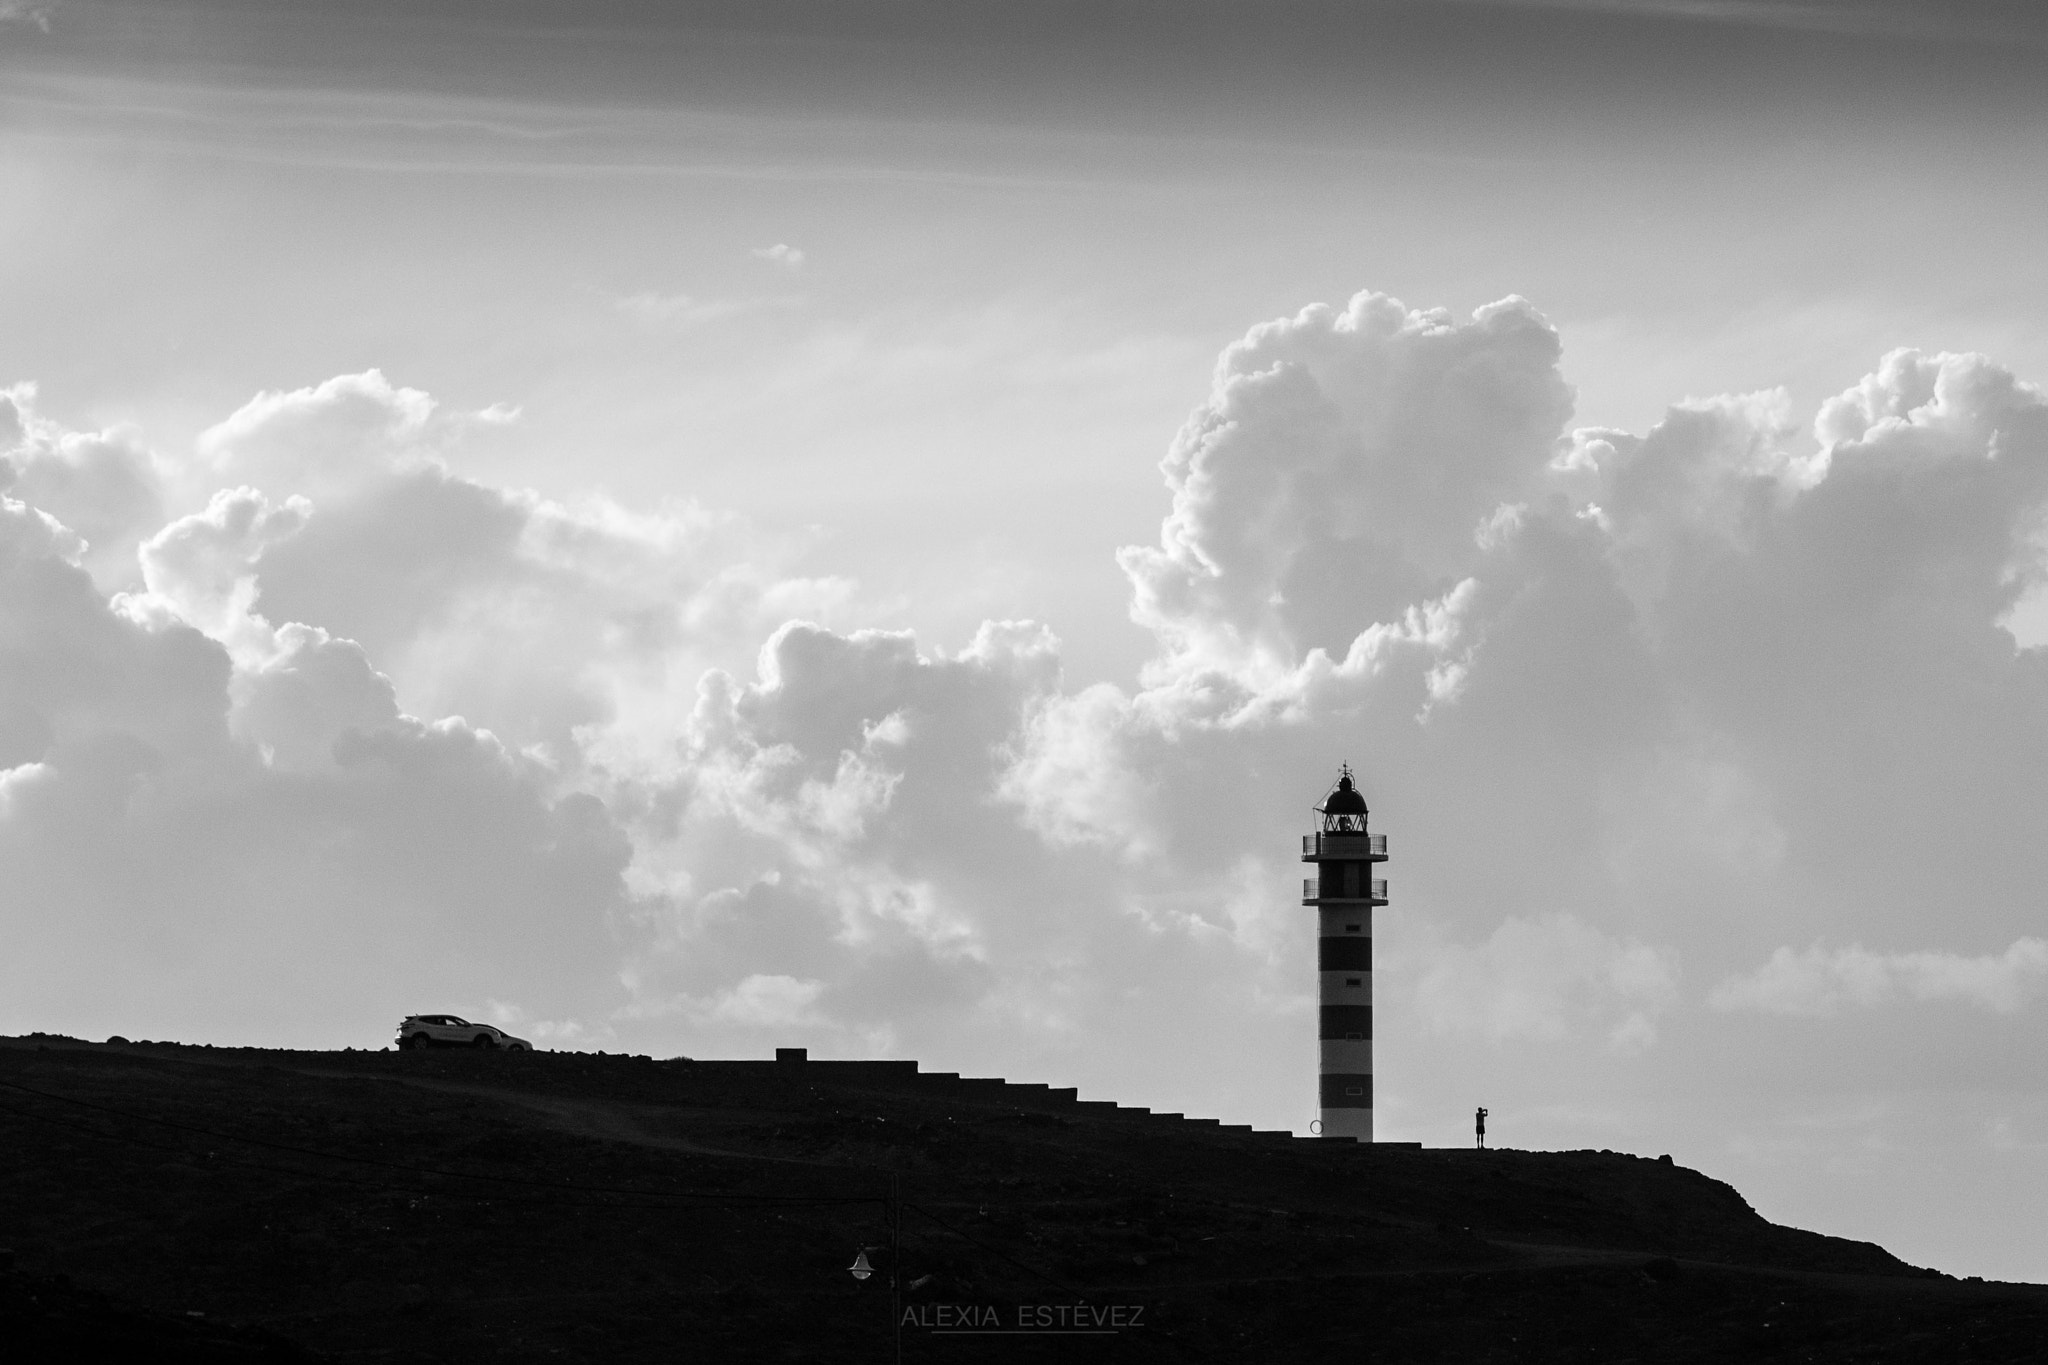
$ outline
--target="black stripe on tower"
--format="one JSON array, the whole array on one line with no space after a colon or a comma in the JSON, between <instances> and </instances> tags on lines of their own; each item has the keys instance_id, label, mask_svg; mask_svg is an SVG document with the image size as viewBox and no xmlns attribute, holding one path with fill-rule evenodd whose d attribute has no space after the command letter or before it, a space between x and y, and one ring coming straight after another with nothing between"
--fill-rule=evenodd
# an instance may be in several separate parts
<instances>
[{"instance_id":1,"label":"black stripe on tower","mask_svg":"<svg viewBox=\"0 0 2048 1365\"><path fill-rule=\"evenodd\" d=\"M1318 971L1371 971L1371 939L1363 936L1322 937L1318 941Z\"/></svg>"},{"instance_id":2,"label":"black stripe on tower","mask_svg":"<svg viewBox=\"0 0 2048 1365\"><path fill-rule=\"evenodd\" d=\"M1372 1108L1372 1076L1368 1073L1333 1073L1320 1076L1320 1107L1326 1109L1349 1108Z\"/></svg>"},{"instance_id":3,"label":"black stripe on tower","mask_svg":"<svg viewBox=\"0 0 2048 1365\"><path fill-rule=\"evenodd\" d=\"M1371 1038L1371 1006L1323 1005L1319 1007L1319 1039L1354 1039L1367 1040Z\"/></svg>"}]
</instances>

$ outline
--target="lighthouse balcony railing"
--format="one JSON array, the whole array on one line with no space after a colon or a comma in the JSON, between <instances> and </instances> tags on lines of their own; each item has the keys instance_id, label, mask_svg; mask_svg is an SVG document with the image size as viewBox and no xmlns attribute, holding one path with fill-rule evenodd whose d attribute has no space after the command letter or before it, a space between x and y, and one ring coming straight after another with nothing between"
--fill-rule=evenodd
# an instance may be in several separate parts
<instances>
[{"instance_id":1,"label":"lighthouse balcony railing","mask_svg":"<svg viewBox=\"0 0 2048 1365\"><path fill-rule=\"evenodd\" d=\"M1370 857L1383 859L1387 857L1387 836L1382 834L1314 833L1302 836L1302 853L1305 858L1324 856Z\"/></svg>"},{"instance_id":2,"label":"lighthouse balcony railing","mask_svg":"<svg viewBox=\"0 0 2048 1365\"><path fill-rule=\"evenodd\" d=\"M1359 889L1355 884L1349 895L1345 894L1341 882L1333 881L1326 886L1320 878L1305 878L1303 882L1302 897L1304 901L1321 900L1370 900L1377 904L1385 904L1388 899L1388 881L1384 879L1370 879L1365 885L1368 892L1364 895L1359 894Z\"/></svg>"}]
</instances>

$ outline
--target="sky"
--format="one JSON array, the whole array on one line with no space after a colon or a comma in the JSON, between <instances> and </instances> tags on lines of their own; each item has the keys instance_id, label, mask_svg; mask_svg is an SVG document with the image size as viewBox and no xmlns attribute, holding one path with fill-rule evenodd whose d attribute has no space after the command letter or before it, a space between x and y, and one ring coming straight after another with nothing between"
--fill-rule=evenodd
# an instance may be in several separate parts
<instances>
[{"instance_id":1,"label":"sky","mask_svg":"<svg viewBox=\"0 0 2048 1365\"><path fill-rule=\"evenodd\" d=\"M1315 1113L1313 918L1294 891L1312 806L1349 761L1393 852L1375 933L1379 1135L1456 1145L1482 1103L1500 1145L1661 1152L1735 1184L1767 1217L1883 1245L1953 1273L2048 1281L2048 647L2048 21L2030 4L1497 0L1338 4L746 3L0 0L0 1029L289 1046L382 1046L403 1013L453 1010L556 1046L699 1056L917 1057L927 1068L1078 1086L1086 1096L1304 1132Z\"/></svg>"}]
</instances>

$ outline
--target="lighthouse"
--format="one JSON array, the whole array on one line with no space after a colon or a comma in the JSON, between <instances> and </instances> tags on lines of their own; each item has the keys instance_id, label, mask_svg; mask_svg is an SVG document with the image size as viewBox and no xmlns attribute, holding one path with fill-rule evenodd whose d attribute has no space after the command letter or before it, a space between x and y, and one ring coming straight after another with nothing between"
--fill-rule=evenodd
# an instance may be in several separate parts
<instances>
[{"instance_id":1,"label":"lighthouse","mask_svg":"<svg viewBox=\"0 0 2048 1365\"><path fill-rule=\"evenodd\" d=\"M1317 830L1302 839L1302 862L1315 864L1316 875L1303 882L1303 905L1315 907L1318 915L1319 1030L1319 1103L1321 1136L1368 1142L1373 1141L1373 1105L1371 948L1373 907L1387 905L1387 882L1372 875L1376 865L1388 859L1386 836L1367 832L1368 808L1346 764L1335 786L1317 808Z\"/></svg>"}]
</instances>

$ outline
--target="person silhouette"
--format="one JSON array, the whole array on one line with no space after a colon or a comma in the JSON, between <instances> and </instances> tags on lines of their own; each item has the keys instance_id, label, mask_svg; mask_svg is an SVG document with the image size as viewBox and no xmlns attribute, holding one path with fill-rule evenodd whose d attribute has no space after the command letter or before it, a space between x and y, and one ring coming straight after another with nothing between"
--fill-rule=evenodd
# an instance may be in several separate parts
<instances>
[{"instance_id":1,"label":"person silhouette","mask_svg":"<svg viewBox=\"0 0 2048 1365\"><path fill-rule=\"evenodd\" d=\"M1485 1149L1486 1119L1489 1111L1483 1107L1478 1107L1475 1112L1475 1129L1477 1148Z\"/></svg>"}]
</instances>

